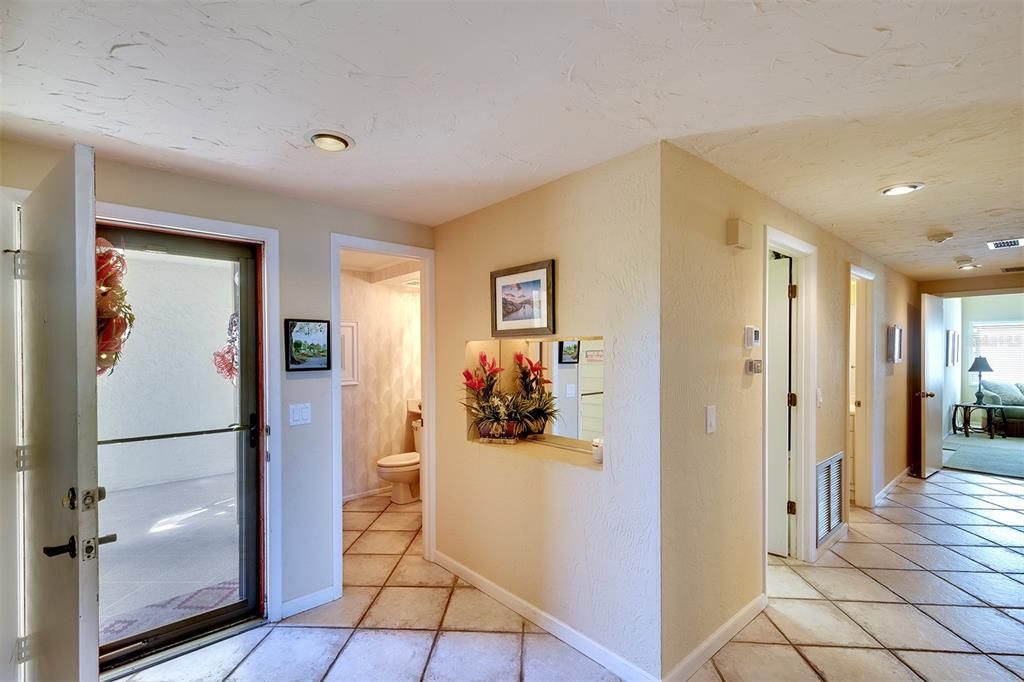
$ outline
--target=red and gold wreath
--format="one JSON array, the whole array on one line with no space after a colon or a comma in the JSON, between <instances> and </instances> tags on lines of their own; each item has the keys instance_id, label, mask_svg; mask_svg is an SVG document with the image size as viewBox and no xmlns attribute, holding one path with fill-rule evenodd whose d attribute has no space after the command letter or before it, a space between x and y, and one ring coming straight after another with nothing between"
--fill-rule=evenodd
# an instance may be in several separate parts
<instances>
[{"instance_id":1,"label":"red and gold wreath","mask_svg":"<svg viewBox=\"0 0 1024 682\"><path fill-rule=\"evenodd\" d=\"M126 300L126 291L123 285L123 279L127 269L127 264L123 253L115 248L108 240L98 237L96 241L96 300L97 322L97 376L109 374L120 359L121 352L134 324L135 318L130 305Z\"/></svg>"}]
</instances>

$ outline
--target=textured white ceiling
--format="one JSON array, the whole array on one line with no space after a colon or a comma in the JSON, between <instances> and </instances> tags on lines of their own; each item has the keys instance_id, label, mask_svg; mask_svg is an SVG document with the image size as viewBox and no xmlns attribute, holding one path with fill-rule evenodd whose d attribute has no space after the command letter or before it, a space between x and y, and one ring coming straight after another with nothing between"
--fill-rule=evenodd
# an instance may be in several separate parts
<instances>
[{"instance_id":1,"label":"textured white ceiling","mask_svg":"<svg viewBox=\"0 0 1024 682\"><path fill-rule=\"evenodd\" d=\"M660 139L671 139L916 278L952 275L952 256L975 253L979 236L1016 236L1024 226L1024 145L1022 141L1022 5L1018 2L753 2L501 3L8 2L3 18L1 121L10 132L45 140L82 140L115 158L288 193L433 225ZM330 155L311 148L305 137L315 128L339 128L357 139L352 151ZM877 188L901 180L925 180L929 189L901 200L881 200ZM921 239L932 228L953 229L961 239L936 248Z\"/></svg>"}]
</instances>

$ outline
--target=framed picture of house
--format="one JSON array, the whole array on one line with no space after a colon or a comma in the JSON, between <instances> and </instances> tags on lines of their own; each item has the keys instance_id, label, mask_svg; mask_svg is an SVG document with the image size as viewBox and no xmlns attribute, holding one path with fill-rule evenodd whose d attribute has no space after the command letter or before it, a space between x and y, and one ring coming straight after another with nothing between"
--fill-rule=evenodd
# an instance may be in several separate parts
<instances>
[{"instance_id":1,"label":"framed picture of house","mask_svg":"<svg viewBox=\"0 0 1024 682\"><path fill-rule=\"evenodd\" d=\"M329 370L331 366L330 339L330 322L325 320L285 319L284 323L285 337L285 368L288 372Z\"/></svg>"},{"instance_id":2,"label":"framed picture of house","mask_svg":"<svg viewBox=\"0 0 1024 682\"><path fill-rule=\"evenodd\" d=\"M492 336L525 336L536 333L545 334L555 334L555 282L554 259L491 272L491 304Z\"/></svg>"},{"instance_id":3,"label":"framed picture of house","mask_svg":"<svg viewBox=\"0 0 1024 682\"><path fill-rule=\"evenodd\" d=\"M339 342L340 346L341 386L352 386L359 384L359 377L358 366L359 362L358 347L358 322L342 322L340 324Z\"/></svg>"},{"instance_id":4,"label":"framed picture of house","mask_svg":"<svg viewBox=\"0 0 1024 682\"><path fill-rule=\"evenodd\" d=\"M559 364L579 364L580 343L579 340L559 341Z\"/></svg>"}]
</instances>

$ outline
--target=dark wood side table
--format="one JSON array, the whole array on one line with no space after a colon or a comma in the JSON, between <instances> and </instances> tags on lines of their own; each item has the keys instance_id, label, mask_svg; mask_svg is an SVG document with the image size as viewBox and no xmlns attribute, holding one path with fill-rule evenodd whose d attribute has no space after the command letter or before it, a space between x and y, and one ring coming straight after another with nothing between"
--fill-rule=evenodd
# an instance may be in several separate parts
<instances>
[{"instance_id":1,"label":"dark wood side table","mask_svg":"<svg viewBox=\"0 0 1024 682\"><path fill-rule=\"evenodd\" d=\"M992 440L996 437L996 414L1001 415L1003 427L1000 435L1006 439L1006 415L1002 405L967 403L956 403L953 407L951 418L951 426L953 435L962 431L966 437L970 437L971 433L987 433ZM982 410L986 413L985 420L986 427L982 428L971 427L971 415L978 410ZM957 421L958 414L961 419L959 427Z\"/></svg>"}]
</instances>

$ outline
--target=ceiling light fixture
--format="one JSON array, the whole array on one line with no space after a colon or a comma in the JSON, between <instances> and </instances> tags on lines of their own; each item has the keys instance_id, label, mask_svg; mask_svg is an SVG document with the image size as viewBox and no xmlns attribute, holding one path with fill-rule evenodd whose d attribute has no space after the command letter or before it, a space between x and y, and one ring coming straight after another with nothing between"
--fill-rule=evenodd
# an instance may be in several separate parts
<instances>
[{"instance_id":1,"label":"ceiling light fixture","mask_svg":"<svg viewBox=\"0 0 1024 682\"><path fill-rule=\"evenodd\" d=\"M899 196L908 194L924 188L925 184L921 182L913 182L909 183L903 183L889 186L881 189L880 191L883 196Z\"/></svg>"},{"instance_id":2,"label":"ceiling light fixture","mask_svg":"<svg viewBox=\"0 0 1024 682\"><path fill-rule=\"evenodd\" d=\"M982 266L974 261L973 257L967 256L957 256L954 260L959 270L971 270L980 268Z\"/></svg>"},{"instance_id":3,"label":"ceiling light fixture","mask_svg":"<svg viewBox=\"0 0 1024 682\"><path fill-rule=\"evenodd\" d=\"M319 131L311 134L309 139L315 146L324 151L331 152L339 152L344 151L350 148L354 145L354 141L349 137L340 133L328 131Z\"/></svg>"}]
</instances>

